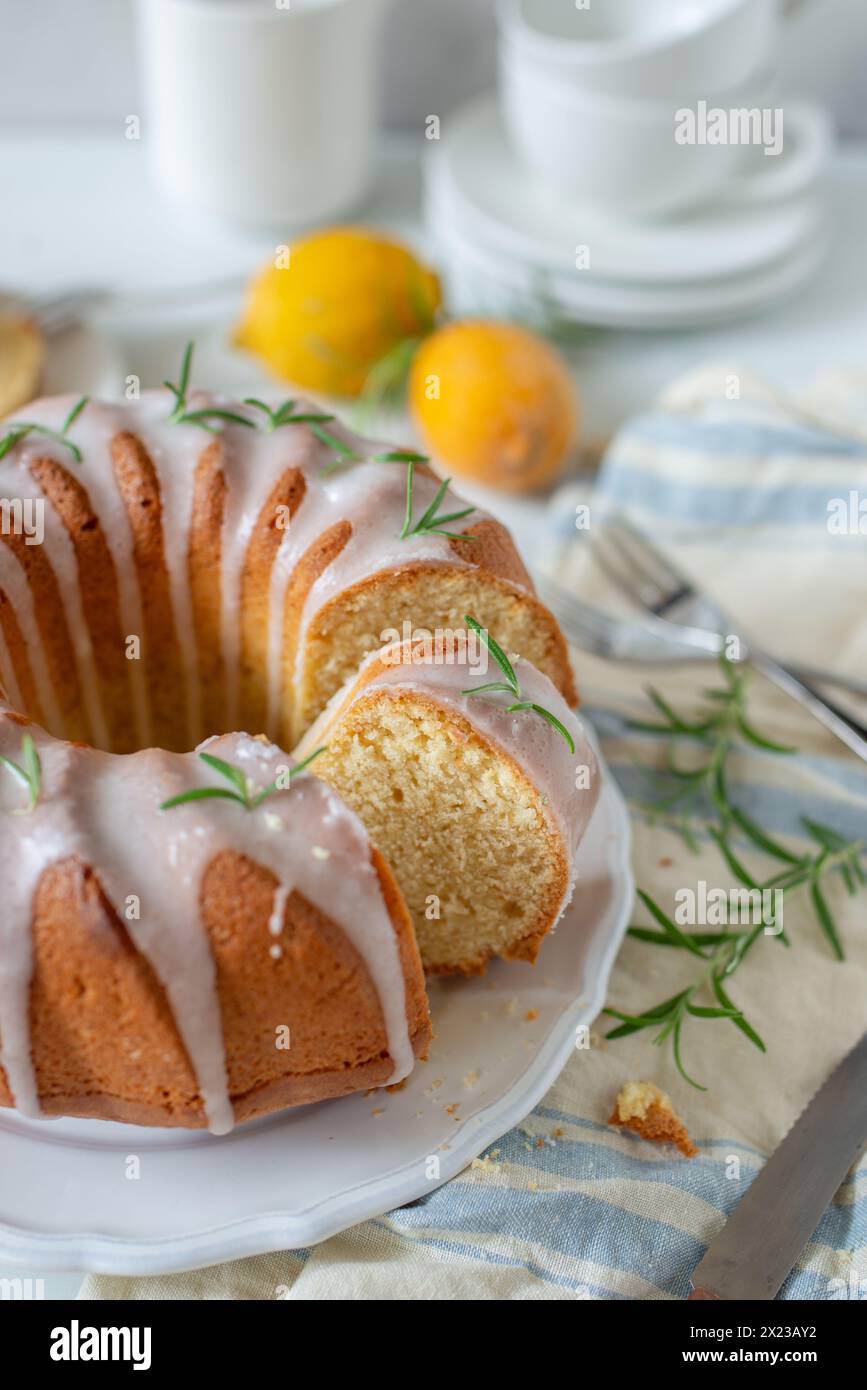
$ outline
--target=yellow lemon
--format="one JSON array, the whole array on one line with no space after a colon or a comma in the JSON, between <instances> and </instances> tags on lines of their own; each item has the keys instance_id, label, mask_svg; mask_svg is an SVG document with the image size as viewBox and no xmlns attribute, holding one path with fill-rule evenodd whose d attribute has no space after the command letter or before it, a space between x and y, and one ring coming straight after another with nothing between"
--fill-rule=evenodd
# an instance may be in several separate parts
<instances>
[{"instance_id":1,"label":"yellow lemon","mask_svg":"<svg viewBox=\"0 0 867 1390\"><path fill-rule=\"evenodd\" d=\"M491 321L456 321L429 335L414 357L409 384L409 399L413 417L429 451L453 474L516 493L544 486L556 478L578 430L578 408L576 394L566 366L559 354L536 334L511 324Z\"/></svg>"},{"instance_id":2,"label":"yellow lemon","mask_svg":"<svg viewBox=\"0 0 867 1390\"><path fill-rule=\"evenodd\" d=\"M431 330L441 299L439 280L402 245L361 228L340 227L319 232L294 244L285 258L278 253L274 263L265 267L251 285L244 317L236 332L235 343L256 353L276 376L313 391L353 397L361 392L373 367L402 344Z\"/></svg>"}]
</instances>

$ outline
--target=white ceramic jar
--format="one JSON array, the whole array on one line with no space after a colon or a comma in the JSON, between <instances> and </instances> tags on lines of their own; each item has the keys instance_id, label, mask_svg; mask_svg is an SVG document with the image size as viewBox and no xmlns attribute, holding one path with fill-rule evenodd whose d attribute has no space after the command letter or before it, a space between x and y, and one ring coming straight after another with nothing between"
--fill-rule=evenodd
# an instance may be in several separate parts
<instances>
[{"instance_id":1,"label":"white ceramic jar","mask_svg":"<svg viewBox=\"0 0 867 1390\"><path fill-rule=\"evenodd\" d=\"M143 129L155 178L168 196L206 215L258 228L288 228L328 219L354 206L363 196L369 184L376 118L376 48L385 0L179 0L138 0L138 25L146 104Z\"/></svg>"}]
</instances>

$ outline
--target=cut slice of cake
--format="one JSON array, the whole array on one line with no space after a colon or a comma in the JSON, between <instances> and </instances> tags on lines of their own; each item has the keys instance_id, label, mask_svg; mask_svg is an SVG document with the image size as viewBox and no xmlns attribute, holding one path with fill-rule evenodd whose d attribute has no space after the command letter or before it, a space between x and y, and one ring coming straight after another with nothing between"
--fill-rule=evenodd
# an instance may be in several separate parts
<instances>
[{"instance_id":1,"label":"cut slice of cake","mask_svg":"<svg viewBox=\"0 0 867 1390\"><path fill-rule=\"evenodd\" d=\"M332 701L297 750L300 757L325 744L314 768L357 812L394 871L411 912L425 969L434 973L481 973L492 956L533 961L547 932L554 926L573 894L575 852L595 806L600 784L598 764L581 724L548 678L525 660L509 657L470 620L476 630L452 635L465 640L445 643L417 637L375 653Z\"/></svg>"}]
</instances>

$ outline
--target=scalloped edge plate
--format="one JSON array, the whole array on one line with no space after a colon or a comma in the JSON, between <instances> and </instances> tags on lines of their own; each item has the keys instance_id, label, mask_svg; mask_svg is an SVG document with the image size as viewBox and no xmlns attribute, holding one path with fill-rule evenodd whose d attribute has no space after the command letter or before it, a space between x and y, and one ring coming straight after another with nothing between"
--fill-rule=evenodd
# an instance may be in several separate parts
<instances>
[{"instance_id":1,"label":"scalloped edge plate","mask_svg":"<svg viewBox=\"0 0 867 1390\"><path fill-rule=\"evenodd\" d=\"M67 1269L130 1275L169 1273L261 1253L313 1245L359 1222L421 1197L462 1171L482 1151L527 1116L553 1083L575 1046L577 1027L591 1023L603 1006L609 975L631 912L634 891L629 816L622 796L600 757L605 780L599 802L578 854L579 885L573 902L532 969L521 963L496 962L484 977L432 982L431 1000L436 1036L428 1063L418 1065L404 1088L393 1093L382 1090L290 1111L241 1127L225 1138L80 1120L29 1121L11 1111L0 1111L0 1259L38 1271ZM130 1156L139 1158L139 1179L128 1178Z\"/></svg>"}]
</instances>

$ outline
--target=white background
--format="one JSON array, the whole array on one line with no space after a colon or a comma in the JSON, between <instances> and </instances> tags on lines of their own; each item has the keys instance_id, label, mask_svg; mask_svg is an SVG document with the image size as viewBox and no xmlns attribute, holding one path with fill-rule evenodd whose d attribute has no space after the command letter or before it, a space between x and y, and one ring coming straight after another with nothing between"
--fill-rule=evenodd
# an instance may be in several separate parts
<instances>
[{"instance_id":1,"label":"white background","mask_svg":"<svg viewBox=\"0 0 867 1390\"><path fill-rule=\"evenodd\" d=\"M133 37L133 0L0 0L0 52L3 56L3 79L0 85L0 124L115 121L140 110ZM494 0L392 0L383 38L381 98L386 123L404 126L420 124L428 113L444 115L459 98L494 85L495 49ZM842 133L867 135L867 2L863 0L809 0L803 14L790 23L781 54L783 80L788 93L818 97L833 110Z\"/></svg>"}]
</instances>

